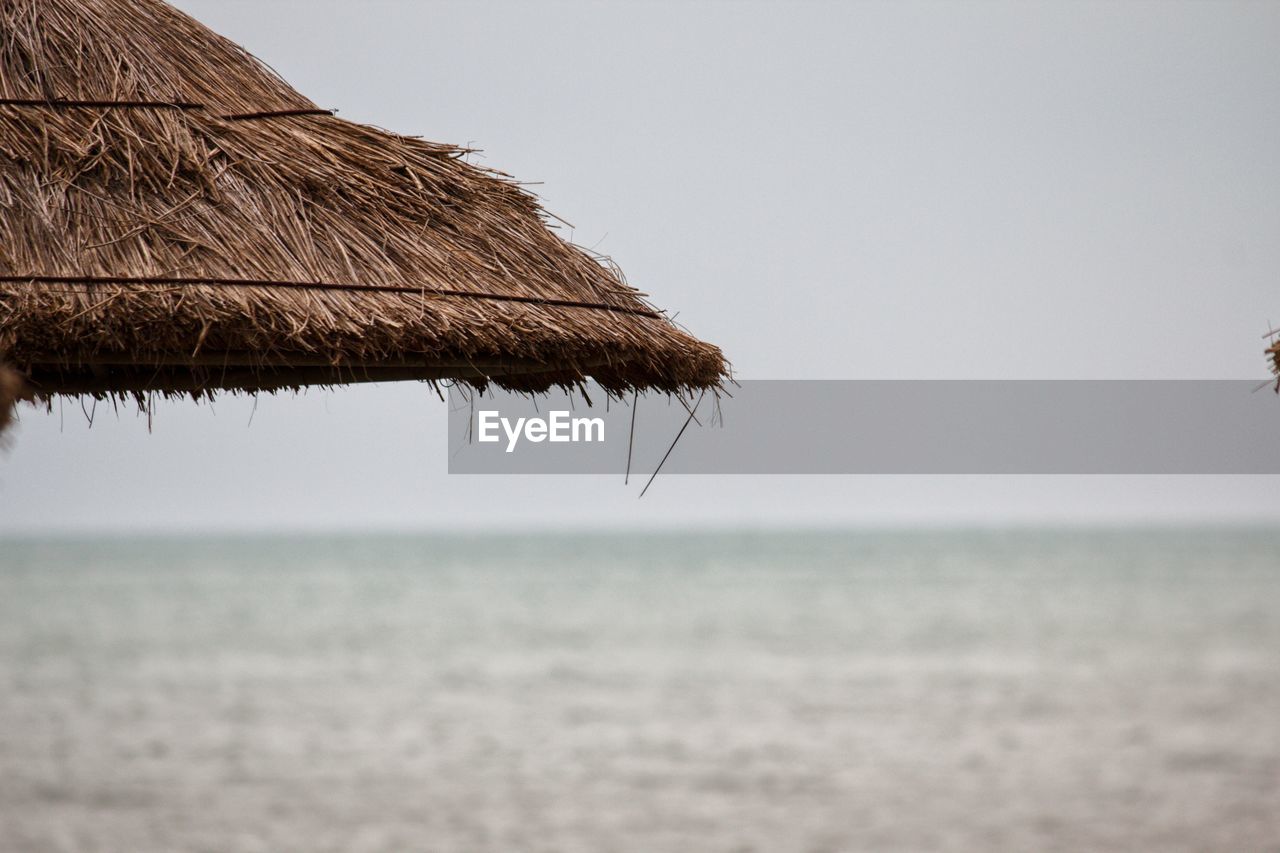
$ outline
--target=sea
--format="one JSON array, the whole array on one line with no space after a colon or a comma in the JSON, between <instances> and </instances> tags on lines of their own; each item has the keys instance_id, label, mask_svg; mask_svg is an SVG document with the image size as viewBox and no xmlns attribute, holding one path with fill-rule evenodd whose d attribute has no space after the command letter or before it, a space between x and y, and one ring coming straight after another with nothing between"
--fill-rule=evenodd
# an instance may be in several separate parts
<instances>
[{"instance_id":1,"label":"sea","mask_svg":"<svg viewBox=\"0 0 1280 853\"><path fill-rule=\"evenodd\" d=\"M1280 851L1280 529L1172 527L1160 529L766 531L0 539L0 852L101 851L136 853L535 851L574 853L693 851Z\"/></svg>"}]
</instances>

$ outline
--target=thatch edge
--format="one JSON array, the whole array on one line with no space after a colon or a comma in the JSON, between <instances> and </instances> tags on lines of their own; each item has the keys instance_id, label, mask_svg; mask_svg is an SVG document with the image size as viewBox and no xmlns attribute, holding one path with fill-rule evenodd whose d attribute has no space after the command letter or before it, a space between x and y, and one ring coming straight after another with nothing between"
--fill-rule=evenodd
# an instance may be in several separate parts
<instances>
[{"instance_id":1,"label":"thatch edge","mask_svg":"<svg viewBox=\"0 0 1280 853\"><path fill-rule=\"evenodd\" d=\"M211 403L219 398L302 393L314 390L328 391L361 384L412 381L428 387L428 392L444 401L451 390L460 389L467 395L486 393L495 388L537 399L555 389L572 394L580 394L587 407L599 404L598 396L616 403L628 402L639 389L623 389L602 384L593 376L574 371L514 370L497 375L481 368L468 377L455 371L414 368L289 368L272 370L265 375L258 369L229 370L200 367L179 366L171 369L152 370L144 383L127 388L89 384L73 388L48 389L33 381L24 381L20 372L3 367L14 380L14 402L24 402L51 412L56 401L63 399L110 403L115 406L133 406L138 413L149 418L158 412L158 402L190 400L196 403ZM718 383L702 387L647 388L648 392L693 405L704 395L717 402L736 384L729 367Z\"/></svg>"},{"instance_id":2,"label":"thatch edge","mask_svg":"<svg viewBox=\"0 0 1280 853\"><path fill-rule=\"evenodd\" d=\"M0 436L4 433L12 421L16 403L30 398L30 393L20 374L8 366L0 364Z\"/></svg>"}]
</instances>

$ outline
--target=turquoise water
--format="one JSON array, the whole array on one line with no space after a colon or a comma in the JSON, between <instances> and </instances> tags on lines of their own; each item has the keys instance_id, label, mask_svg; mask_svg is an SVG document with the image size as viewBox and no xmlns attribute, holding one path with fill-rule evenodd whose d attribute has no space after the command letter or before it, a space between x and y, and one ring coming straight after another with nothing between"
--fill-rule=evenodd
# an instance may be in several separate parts
<instances>
[{"instance_id":1,"label":"turquoise water","mask_svg":"<svg viewBox=\"0 0 1280 853\"><path fill-rule=\"evenodd\" d=\"M1280 850L1280 530L1111 531L1107 532L909 533L122 540L0 543L0 851L431 851Z\"/></svg>"}]
</instances>

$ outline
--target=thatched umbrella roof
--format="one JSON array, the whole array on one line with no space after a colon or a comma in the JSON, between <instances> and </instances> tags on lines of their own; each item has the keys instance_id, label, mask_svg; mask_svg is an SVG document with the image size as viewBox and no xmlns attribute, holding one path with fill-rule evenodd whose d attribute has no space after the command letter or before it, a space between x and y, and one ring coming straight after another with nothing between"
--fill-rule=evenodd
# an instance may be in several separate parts
<instances>
[{"instance_id":1,"label":"thatched umbrella roof","mask_svg":"<svg viewBox=\"0 0 1280 853\"><path fill-rule=\"evenodd\" d=\"M611 390L704 388L718 384L726 367L719 350L685 333L625 283L618 270L554 234L535 198L503 175L468 164L463 150L342 120L303 97L246 51L159 0L0 0L0 357L23 374L35 395L197 393L397 379L455 379L535 391L592 377Z\"/></svg>"}]
</instances>

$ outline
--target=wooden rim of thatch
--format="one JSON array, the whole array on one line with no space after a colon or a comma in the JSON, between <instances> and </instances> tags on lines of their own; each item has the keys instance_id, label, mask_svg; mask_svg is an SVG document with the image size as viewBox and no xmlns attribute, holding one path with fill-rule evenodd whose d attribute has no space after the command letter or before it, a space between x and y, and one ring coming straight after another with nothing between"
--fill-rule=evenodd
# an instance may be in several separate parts
<instances>
[{"instance_id":1,"label":"wooden rim of thatch","mask_svg":"<svg viewBox=\"0 0 1280 853\"><path fill-rule=\"evenodd\" d=\"M400 379L454 380L534 391L591 377L613 391L650 388L678 391L716 386L728 370L720 350L687 334L627 283L617 268L558 237L536 199L507 176L470 164L467 151L346 121L308 101L247 52L159 0L8 0L0 9L0 352L38 395L192 393Z\"/></svg>"}]
</instances>

